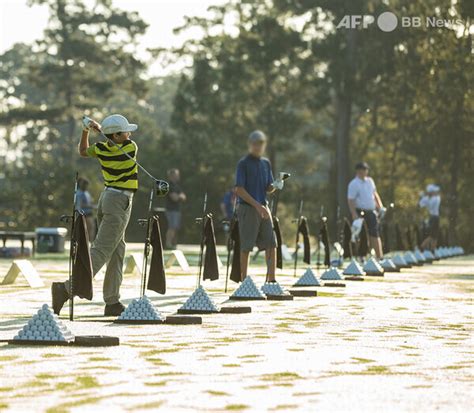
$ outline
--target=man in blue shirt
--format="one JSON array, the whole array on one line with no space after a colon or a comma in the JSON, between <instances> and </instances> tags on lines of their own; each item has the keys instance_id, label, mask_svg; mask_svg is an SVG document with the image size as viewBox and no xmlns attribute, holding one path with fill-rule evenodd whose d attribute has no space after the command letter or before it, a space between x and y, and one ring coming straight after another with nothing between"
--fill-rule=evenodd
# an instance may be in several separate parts
<instances>
[{"instance_id":1,"label":"man in blue shirt","mask_svg":"<svg viewBox=\"0 0 474 413\"><path fill-rule=\"evenodd\" d=\"M274 181L270 161L263 157L266 147L267 139L264 133L260 131L254 131L248 137L248 154L238 162L236 174L236 194L238 198L238 205L237 214L239 225L241 249L241 277L242 281L247 275L249 254L253 249L255 245L261 250L265 250L267 266L267 282L275 282L276 260L276 242L271 213L268 207L267 194L283 188L283 182L280 180Z\"/></svg>"}]
</instances>

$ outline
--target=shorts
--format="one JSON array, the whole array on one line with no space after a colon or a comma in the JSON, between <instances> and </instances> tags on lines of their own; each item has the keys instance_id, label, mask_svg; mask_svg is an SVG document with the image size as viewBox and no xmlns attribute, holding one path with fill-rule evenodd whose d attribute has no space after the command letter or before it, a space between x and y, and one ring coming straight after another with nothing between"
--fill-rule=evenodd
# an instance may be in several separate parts
<instances>
[{"instance_id":1,"label":"shorts","mask_svg":"<svg viewBox=\"0 0 474 413\"><path fill-rule=\"evenodd\" d=\"M439 229L439 216L431 215L430 215L428 223L429 236L432 238L436 239L438 237Z\"/></svg>"},{"instance_id":2,"label":"shorts","mask_svg":"<svg viewBox=\"0 0 474 413\"><path fill-rule=\"evenodd\" d=\"M166 213L167 222L168 226L169 229L178 230L180 229L181 225L181 211L167 210Z\"/></svg>"},{"instance_id":3,"label":"shorts","mask_svg":"<svg viewBox=\"0 0 474 413\"><path fill-rule=\"evenodd\" d=\"M276 238L274 232L272 219L263 219L261 216L253 206L246 204L238 204L237 215L239 226L240 244L242 252L251 252L256 245L260 250L264 250L277 247Z\"/></svg>"},{"instance_id":4,"label":"shorts","mask_svg":"<svg viewBox=\"0 0 474 413\"><path fill-rule=\"evenodd\" d=\"M373 210L367 210L357 209L358 214L361 215L362 210L364 213L364 219L367 226L367 228L369 236L378 238L380 236L379 232L379 228L378 219L376 212Z\"/></svg>"}]
</instances>

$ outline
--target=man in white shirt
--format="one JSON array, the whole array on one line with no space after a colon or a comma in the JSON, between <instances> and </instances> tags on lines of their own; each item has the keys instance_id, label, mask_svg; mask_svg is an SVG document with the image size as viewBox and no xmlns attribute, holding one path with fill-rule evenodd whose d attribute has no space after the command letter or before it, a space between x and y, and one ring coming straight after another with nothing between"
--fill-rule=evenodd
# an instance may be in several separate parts
<instances>
[{"instance_id":1,"label":"man in white shirt","mask_svg":"<svg viewBox=\"0 0 474 413\"><path fill-rule=\"evenodd\" d=\"M348 190L348 202L351 215L353 220L363 216L367 226L371 246L375 251L377 258L381 259L383 256L382 244L379 232L378 218L379 212L385 210L381 199L376 189L375 183L372 178L368 176L369 170L368 164L364 162L359 162L356 166L356 175L353 180L349 183Z\"/></svg>"},{"instance_id":2,"label":"man in white shirt","mask_svg":"<svg viewBox=\"0 0 474 413\"><path fill-rule=\"evenodd\" d=\"M426 195L423 191L420 195L419 206L427 209L429 213L428 226L428 237L422 242L421 247L423 249L428 249L433 250L437 247L437 243L439 228L439 213L441 200L440 193L440 187L433 184L431 184L426 186Z\"/></svg>"}]
</instances>

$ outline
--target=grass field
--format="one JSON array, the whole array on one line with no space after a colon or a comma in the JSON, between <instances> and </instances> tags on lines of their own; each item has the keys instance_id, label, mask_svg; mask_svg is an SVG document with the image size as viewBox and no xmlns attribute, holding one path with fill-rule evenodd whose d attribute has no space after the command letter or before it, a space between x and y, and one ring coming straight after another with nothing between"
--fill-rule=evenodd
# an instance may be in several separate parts
<instances>
[{"instance_id":1,"label":"grass field","mask_svg":"<svg viewBox=\"0 0 474 413\"><path fill-rule=\"evenodd\" d=\"M467 411L473 408L473 343L472 328L474 277L474 256L450 259L378 278L368 278L363 282L347 282L346 288L318 288L319 297L280 302L251 302L252 314L203 315L203 324L192 326L149 325L145 326L114 325L109 322L67 322L67 312L62 316L74 334L106 334L120 337L121 346L109 348L19 347L0 343L0 410L61 412L90 411L151 411L161 408L167 411L408 411ZM13 285L0 287L0 339L10 339L44 302L50 302L49 287L52 281L65 279L67 268L66 257L43 256L32 261L45 282L46 287L32 290L20 279ZM185 274L175 268L168 272L168 293L163 298L153 293L149 296L164 314L173 313L193 291L196 281L194 266L192 274ZM78 319L91 316L99 318L102 313L101 280L96 280L94 301L77 301L76 314ZM138 295L139 279L138 275L126 275L123 287L123 299L126 304ZM222 276L220 281L204 284L216 303L227 301ZM258 265L253 267L256 282L263 282L264 267ZM289 270L279 279L288 288L295 281ZM0 260L0 278L5 274L10 264L9 260Z\"/></svg>"}]
</instances>

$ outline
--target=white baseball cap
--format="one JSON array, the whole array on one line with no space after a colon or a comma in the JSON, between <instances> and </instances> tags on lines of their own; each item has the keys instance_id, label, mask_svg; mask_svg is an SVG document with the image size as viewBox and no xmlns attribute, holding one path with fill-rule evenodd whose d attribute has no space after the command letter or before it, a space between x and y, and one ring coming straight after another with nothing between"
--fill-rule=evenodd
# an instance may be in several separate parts
<instances>
[{"instance_id":1,"label":"white baseball cap","mask_svg":"<svg viewBox=\"0 0 474 413\"><path fill-rule=\"evenodd\" d=\"M438 185L432 184L428 184L426 188L426 192L430 192L428 193L434 192L438 192L440 191L440 187Z\"/></svg>"},{"instance_id":2,"label":"white baseball cap","mask_svg":"<svg viewBox=\"0 0 474 413\"><path fill-rule=\"evenodd\" d=\"M101 127L104 134L110 134L122 132L132 132L138 129L138 124L130 124L127 119L123 116L119 114L114 114L105 118L102 123Z\"/></svg>"}]
</instances>

